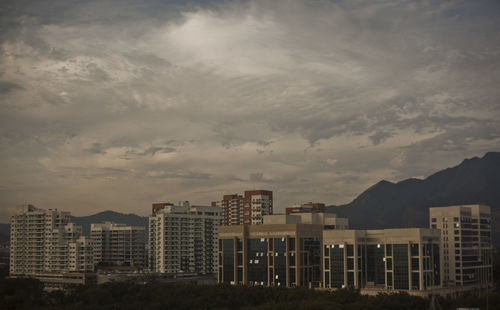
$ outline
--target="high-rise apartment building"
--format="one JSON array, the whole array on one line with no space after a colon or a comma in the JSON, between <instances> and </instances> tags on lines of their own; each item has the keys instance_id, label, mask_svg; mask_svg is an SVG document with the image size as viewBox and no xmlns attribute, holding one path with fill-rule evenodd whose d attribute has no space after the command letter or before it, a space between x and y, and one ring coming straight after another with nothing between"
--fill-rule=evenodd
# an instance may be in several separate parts
<instances>
[{"instance_id":1,"label":"high-rise apartment building","mask_svg":"<svg viewBox=\"0 0 500 310\"><path fill-rule=\"evenodd\" d=\"M96 264L101 263L119 265L124 265L141 267L145 266L145 227L137 226L132 226L110 222L96 224L91 224L91 238L93 246L94 261Z\"/></svg>"},{"instance_id":2,"label":"high-rise apartment building","mask_svg":"<svg viewBox=\"0 0 500 310\"><path fill-rule=\"evenodd\" d=\"M221 225L227 226L234 225L242 225L244 222L243 212L245 203L243 195L233 194L229 195L224 195L221 201L212 202L212 206L220 208L221 218Z\"/></svg>"},{"instance_id":3,"label":"high-rise apartment building","mask_svg":"<svg viewBox=\"0 0 500 310\"><path fill-rule=\"evenodd\" d=\"M225 226L236 225L251 224L255 225L263 223L263 216L273 214L273 195L272 191L264 190L253 190L251 191L245 191L244 195L234 194L224 195L221 201L212 202L212 206L216 206L220 208L221 216L222 220L221 224Z\"/></svg>"},{"instance_id":4,"label":"high-rise apartment building","mask_svg":"<svg viewBox=\"0 0 500 310\"><path fill-rule=\"evenodd\" d=\"M245 200L244 217L244 223L254 225L263 224L263 216L273 214L273 195L272 191L264 190L253 190L251 191L245 191L244 196Z\"/></svg>"},{"instance_id":5,"label":"high-rise apartment building","mask_svg":"<svg viewBox=\"0 0 500 310\"><path fill-rule=\"evenodd\" d=\"M220 210L218 207L206 206L191 206L187 201L180 205L164 204L163 208L157 208L152 216L149 217L149 269L154 272L165 273L179 273L183 272L203 274L210 274L216 272L217 260L217 232L220 222Z\"/></svg>"},{"instance_id":6,"label":"high-rise apartment building","mask_svg":"<svg viewBox=\"0 0 500 310\"><path fill-rule=\"evenodd\" d=\"M70 271L78 271L89 272L93 271L93 264L91 260L91 249L87 240L81 236L81 226L71 223L69 212L63 212L55 210L45 210L36 208L31 205L18 206L17 212L11 219L10 276L30 276L35 277L40 274L69 272ZM76 258L71 261L70 256Z\"/></svg>"},{"instance_id":7,"label":"high-rise apartment building","mask_svg":"<svg viewBox=\"0 0 500 310\"><path fill-rule=\"evenodd\" d=\"M491 212L489 206L478 204L473 205L461 205L442 207L433 207L429 209L430 224L431 228L436 228L441 230L442 251L443 263L443 285L448 286L485 286L492 285L492 262L491 221Z\"/></svg>"},{"instance_id":8,"label":"high-rise apartment building","mask_svg":"<svg viewBox=\"0 0 500 310\"><path fill-rule=\"evenodd\" d=\"M86 236L82 236L70 242L69 243L69 272L81 272L83 273L94 270L94 266L93 247L90 239Z\"/></svg>"}]
</instances>

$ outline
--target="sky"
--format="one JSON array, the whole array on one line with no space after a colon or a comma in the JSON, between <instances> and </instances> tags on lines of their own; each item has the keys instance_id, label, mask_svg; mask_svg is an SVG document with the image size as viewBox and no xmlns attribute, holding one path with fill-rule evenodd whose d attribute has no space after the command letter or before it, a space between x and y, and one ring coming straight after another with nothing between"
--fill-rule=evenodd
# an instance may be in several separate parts
<instances>
[{"instance_id":1,"label":"sky","mask_svg":"<svg viewBox=\"0 0 500 310\"><path fill-rule=\"evenodd\" d=\"M7 222L18 204L30 203L44 209L58 208L79 216L110 210L147 216L153 202L182 201L205 205L228 194L254 189L272 189L277 213L295 203L314 201L340 205L349 202L367 188L383 179L394 182L413 177L422 178L469 158L500 149L500 1L403 1L399 0L349 1L308 0L240 1L198 1L66 0L30 1L0 1L0 222Z\"/></svg>"}]
</instances>

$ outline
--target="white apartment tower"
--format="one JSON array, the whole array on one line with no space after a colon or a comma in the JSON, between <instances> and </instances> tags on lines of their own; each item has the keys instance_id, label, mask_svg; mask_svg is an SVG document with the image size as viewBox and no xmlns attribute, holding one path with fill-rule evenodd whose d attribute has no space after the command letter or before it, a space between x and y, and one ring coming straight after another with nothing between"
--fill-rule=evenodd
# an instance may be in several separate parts
<instances>
[{"instance_id":1,"label":"white apartment tower","mask_svg":"<svg viewBox=\"0 0 500 310\"><path fill-rule=\"evenodd\" d=\"M149 217L149 269L154 272L165 273L178 273L185 272L203 274L215 273L217 264L217 232L220 221L220 208L208 206L190 206L188 201L178 205L164 204L163 208L153 207L153 215Z\"/></svg>"},{"instance_id":2,"label":"white apartment tower","mask_svg":"<svg viewBox=\"0 0 500 310\"><path fill-rule=\"evenodd\" d=\"M69 271L74 272L83 272L95 270L94 269L93 248L90 239L84 236L82 236L77 239L69 243Z\"/></svg>"},{"instance_id":3,"label":"white apartment tower","mask_svg":"<svg viewBox=\"0 0 500 310\"><path fill-rule=\"evenodd\" d=\"M430 224L431 228L441 229L443 266L442 265L444 286L484 286L492 285L492 255L491 228L490 224L491 220L491 212L489 206L478 204L472 205L461 205L442 207L433 207L429 209Z\"/></svg>"},{"instance_id":4,"label":"white apartment tower","mask_svg":"<svg viewBox=\"0 0 500 310\"><path fill-rule=\"evenodd\" d=\"M123 224L119 224L111 222L106 222L99 224L91 224L91 238L93 246L94 260L96 264L101 262L110 264L125 265L141 267L145 266L145 227L137 226L130 226Z\"/></svg>"},{"instance_id":5,"label":"white apartment tower","mask_svg":"<svg viewBox=\"0 0 500 310\"><path fill-rule=\"evenodd\" d=\"M37 274L74 271L78 270L83 271L93 271L93 264L86 262L83 266L74 261L71 270L70 265L70 252L71 244L79 240L88 246L73 247L74 256L87 256L89 249L88 244L81 239L81 226L70 223L70 213L54 210L45 210L36 208L31 205L22 205L17 208L17 213L11 218L10 255L10 276L36 276Z\"/></svg>"}]
</instances>

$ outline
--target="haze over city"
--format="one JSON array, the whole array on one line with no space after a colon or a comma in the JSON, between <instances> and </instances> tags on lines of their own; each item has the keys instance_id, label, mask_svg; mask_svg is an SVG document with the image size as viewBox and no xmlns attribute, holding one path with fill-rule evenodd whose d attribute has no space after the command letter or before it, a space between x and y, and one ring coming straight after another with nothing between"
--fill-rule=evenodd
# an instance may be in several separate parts
<instances>
[{"instance_id":1,"label":"haze over city","mask_svg":"<svg viewBox=\"0 0 500 310\"><path fill-rule=\"evenodd\" d=\"M31 203L42 208L59 208L79 216L107 210L148 215L153 202L186 200L205 205L225 194L251 189L271 189L274 193L275 213L296 202L319 201L328 204L345 204L378 180L398 181L410 177L424 177L441 169L459 164L464 159L500 149L500 3L496 1L171 1L60 1L1 1L0 10L0 222L7 222L17 204Z\"/></svg>"}]
</instances>

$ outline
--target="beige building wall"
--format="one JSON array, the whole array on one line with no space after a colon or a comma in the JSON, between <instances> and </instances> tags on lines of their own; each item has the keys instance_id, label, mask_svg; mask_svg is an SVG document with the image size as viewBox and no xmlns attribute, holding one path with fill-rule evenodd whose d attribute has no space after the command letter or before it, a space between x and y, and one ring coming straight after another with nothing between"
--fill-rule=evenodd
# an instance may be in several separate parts
<instances>
[{"instance_id":1,"label":"beige building wall","mask_svg":"<svg viewBox=\"0 0 500 310\"><path fill-rule=\"evenodd\" d=\"M321 240L323 225L317 224L270 224L254 225L220 226L219 231L219 252L218 283L275 286L305 286L318 287L321 282Z\"/></svg>"},{"instance_id":2,"label":"beige building wall","mask_svg":"<svg viewBox=\"0 0 500 310\"><path fill-rule=\"evenodd\" d=\"M455 286L492 286L492 252L493 248L491 238L491 212L489 206L478 204L473 205L461 205L441 207L433 207L429 209L429 223L431 228L436 228L442 231L441 239L443 244L442 250L443 264L443 284L450 287Z\"/></svg>"},{"instance_id":3,"label":"beige building wall","mask_svg":"<svg viewBox=\"0 0 500 310\"><path fill-rule=\"evenodd\" d=\"M328 288L354 287L362 289L366 288L383 290L423 290L441 287L439 250L440 246L440 230L421 228L409 228L407 229L358 230L332 230L323 232L323 287Z\"/></svg>"}]
</instances>

